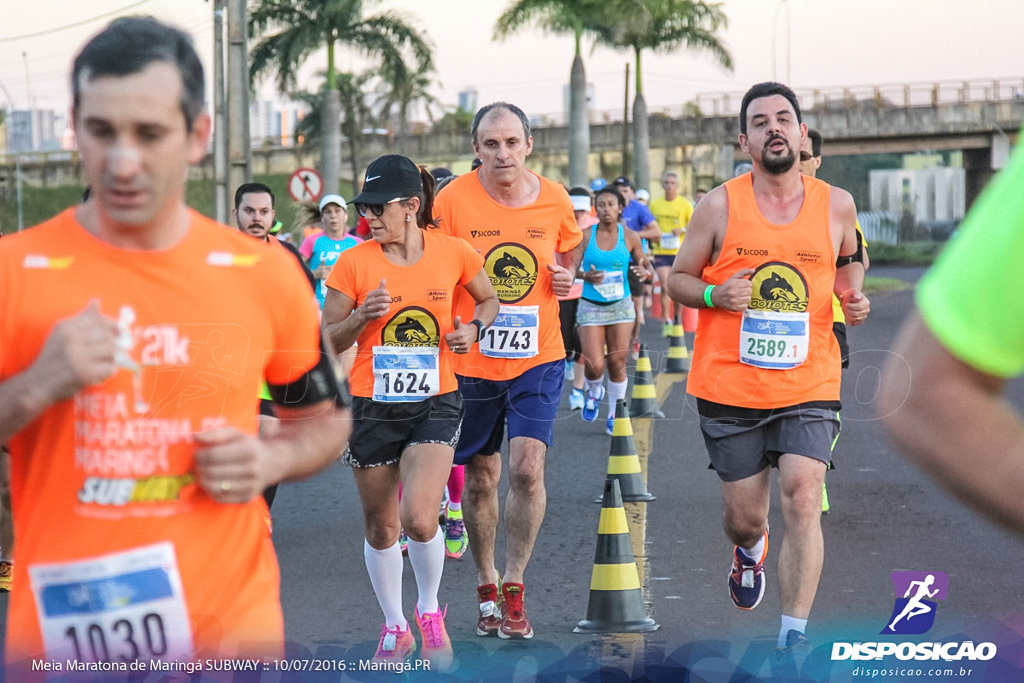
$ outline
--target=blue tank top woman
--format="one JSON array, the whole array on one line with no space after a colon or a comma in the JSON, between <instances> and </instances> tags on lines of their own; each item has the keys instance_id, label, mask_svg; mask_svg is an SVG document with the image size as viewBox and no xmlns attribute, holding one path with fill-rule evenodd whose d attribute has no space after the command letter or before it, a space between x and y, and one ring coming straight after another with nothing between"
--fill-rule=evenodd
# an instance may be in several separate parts
<instances>
[{"instance_id":1,"label":"blue tank top woman","mask_svg":"<svg viewBox=\"0 0 1024 683\"><path fill-rule=\"evenodd\" d=\"M608 304L630 297L628 274L630 259L630 252L625 241L622 223L618 223L618 239L612 250L602 250L597 243L598 225L593 226L590 241L584 254L580 268L585 273L593 267L597 270L605 272L601 283L596 285L584 281L582 298L593 303Z\"/></svg>"}]
</instances>

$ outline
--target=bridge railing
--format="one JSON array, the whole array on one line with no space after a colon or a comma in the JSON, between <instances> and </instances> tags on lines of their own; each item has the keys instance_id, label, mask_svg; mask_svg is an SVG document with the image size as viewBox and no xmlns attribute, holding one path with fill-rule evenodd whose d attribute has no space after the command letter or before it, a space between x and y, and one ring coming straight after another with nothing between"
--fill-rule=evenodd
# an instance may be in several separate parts
<instances>
[{"instance_id":1,"label":"bridge railing","mask_svg":"<svg viewBox=\"0 0 1024 683\"><path fill-rule=\"evenodd\" d=\"M900 215L895 212L885 211L867 211L859 212L857 217L866 241L868 245L876 244L897 245L899 241Z\"/></svg>"},{"instance_id":2,"label":"bridge railing","mask_svg":"<svg viewBox=\"0 0 1024 683\"><path fill-rule=\"evenodd\" d=\"M1024 77L1007 77L994 79L980 79L824 87L795 89L801 108L806 111L847 107L857 103L871 104L879 108L899 108L975 102L1003 102L1024 99ZM744 91L699 93L692 101L661 107L649 107L648 112L650 116L663 116L674 119L688 117L729 117L738 115ZM588 111L590 124L621 123L625 114L622 108L600 110L592 109ZM568 112L534 114L531 118L531 125L535 127L567 126Z\"/></svg>"},{"instance_id":3,"label":"bridge railing","mask_svg":"<svg viewBox=\"0 0 1024 683\"><path fill-rule=\"evenodd\" d=\"M1007 77L995 79L980 79L800 89L795 90L802 109L807 112L822 111L851 110L870 105L881 111L953 104L1024 101L1024 77ZM734 117L738 115L744 92L701 92L692 101L665 107L651 107L648 115L665 119ZM623 119L623 109L589 110L590 123L595 125L621 123ZM61 151L19 155L23 165L67 160L66 156L75 152ZM567 126L567 112L531 116L531 124L537 128ZM252 150L272 150L296 147L277 136L271 138L253 137ZM13 154L0 154L0 166L13 166L17 156Z\"/></svg>"},{"instance_id":4,"label":"bridge railing","mask_svg":"<svg viewBox=\"0 0 1024 683\"><path fill-rule=\"evenodd\" d=\"M960 81L946 81L799 89L794 89L803 110L808 111L820 108L842 108L858 103L868 103L880 108L899 108L975 102L1003 102L1024 99L1024 77L997 79L979 79ZM743 95L739 92L703 93L696 96L695 101L696 108L702 116L738 116Z\"/></svg>"}]
</instances>

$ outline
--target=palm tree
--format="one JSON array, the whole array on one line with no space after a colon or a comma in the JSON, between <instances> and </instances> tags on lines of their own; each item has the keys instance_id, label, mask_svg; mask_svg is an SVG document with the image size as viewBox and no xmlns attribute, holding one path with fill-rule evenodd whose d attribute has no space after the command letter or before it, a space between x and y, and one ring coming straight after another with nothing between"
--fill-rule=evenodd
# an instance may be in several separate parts
<instances>
[{"instance_id":1,"label":"palm tree","mask_svg":"<svg viewBox=\"0 0 1024 683\"><path fill-rule=\"evenodd\" d=\"M508 34L533 26L539 26L551 33L570 33L574 36L575 50L570 76L569 129L570 142L569 157L569 186L586 186L588 182L588 162L590 141L589 120L587 112L586 79L581 50L582 39L585 33L597 36L604 25L601 20L607 13L608 3L591 0L514 0L499 18L495 28L495 39L503 39Z\"/></svg>"},{"instance_id":2,"label":"palm tree","mask_svg":"<svg viewBox=\"0 0 1024 683\"><path fill-rule=\"evenodd\" d=\"M276 73L278 86L283 92L294 89L298 68L316 51L327 47L326 81L323 89L321 167L326 192L336 192L338 187L340 160L340 109L338 75L335 69L335 51L339 44L348 46L380 60L397 61L410 56L425 69L432 64L431 48L423 35L396 15L386 12L364 19L362 0L254 0L249 13L250 33L261 38L251 51L250 73L253 78L271 70Z\"/></svg>"},{"instance_id":3,"label":"palm tree","mask_svg":"<svg viewBox=\"0 0 1024 683\"><path fill-rule=\"evenodd\" d=\"M362 167L359 151L362 129L374 126L374 117L365 94L370 80L370 73L357 74L338 72L337 77L337 85L341 114L341 133L348 142L350 171L353 179L357 179ZM304 139L304 145L322 145L323 119L322 115L324 98L321 93L300 92L292 94L292 98L305 104L310 108L297 127L296 133ZM354 182L353 186L358 188L358 183Z\"/></svg>"},{"instance_id":4,"label":"palm tree","mask_svg":"<svg viewBox=\"0 0 1024 683\"><path fill-rule=\"evenodd\" d=\"M684 47L709 53L726 69L732 70L732 58L715 33L727 26L727 18L720 4L694 0L611 0L610 5L616 9L620 21L603 32L603 40L613 46L632 50L635 58L635 97L633 109L634 131L634 178L637 188L650 186L649 152L650 146L647 109L643 94L642 67L641 57L644 50L665 53Z\"/></svg>"},{"instance_id":5,"label":"palm tree","mask_svg":"<svg viewBox=\"0 0 1024 683\"><path fill-rule=\"evenodd\" d=\"M349 143L349 159L353 188L358 191L360 185L358 181L363 164L360 158L359 144L362 139L362 130L375 126L373 113L365 94L371 77L369 73L357 74L343 73L338 76L338 90L343 118L341 131Z\"/></svg>"},{"instance_id":6,"label":"palm tree","mask_svg":"<svg viewBox=\"0 0 1024 683\"><path fill-rule=\"evenodd\" d=\"M405 61L391 62L386 59L380 72L382 91L378 101L380 118L385 121L396 120L398 129L397 140L398 153L406 155L405 143L409 133L409 115L412 108L418 104L424 107L429 120L433 123L434 119L431 107L440 103L430 90L434 83L430 76L433 69L413 68Z\"/></svg>"}]
</instances>

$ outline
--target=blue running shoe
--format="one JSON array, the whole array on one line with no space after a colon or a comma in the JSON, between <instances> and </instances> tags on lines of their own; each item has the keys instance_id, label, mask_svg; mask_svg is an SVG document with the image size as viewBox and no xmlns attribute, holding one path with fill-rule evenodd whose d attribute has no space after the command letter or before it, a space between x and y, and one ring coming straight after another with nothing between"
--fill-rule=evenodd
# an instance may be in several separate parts
<instances>
[{"instance_id":1,"label":"blue running shoe","mask_svg":"<svg viewBox=\"0 0 1024 683\"><path fill-rule=\"evenodd\" d=\"M584 422L593 422L597 420L601 402L605 393L603 385L599 387L599 392L596 396L592 395L588 395L581 411L581 416Z\"/></svg>"},{"instance_id":2,"label":"blue running shoe","mask_svg":"<svg viewBox=\"0 0 1024 683\"><path fill-rule=\"evenodd\" d=\"M787 680L796 680L812 651L811 643L804 634L794 629L790 629L787 634L785 648L778 648L775 652L770 665L773 676Z\"/></svg>"},{"instance_id":3,"label":"blue running shoe","mask_svg":"<svg viewBox=\"0 0 1024 683\"><path fill-rule=\"evenodd\" d=\"M585 403L585 399L582 390L572 387L569 400L570 409L574 411L582 409Z\"/></svg>"},{"instance_id":4,"label":"blue running shoe","mask_svg":"<svg viewBox=\"0 0 1024 683\"><path fill-rule=\"evenodd\" d=\"M745 610L752 610L759 604L763 597L765 589L764 569L763 564L768 552L768 532L766 529L764 541L764 549L760 558L756 561L748 557L738 546L734 546L733 559L728 581L731 599L738 608Z\"/></svg>"},{"instance_id":5,"label":"blue running shoe","mask_svg":"<svg viewBox=\"0 0 1024 683\"><path fill-rule=\"evenodd\" d=\"M613 435L614 424L614 420L615 420L614 416L609 416L607 420L606 427L606 432L609 436Z\"/></svg>"}]
</instances>

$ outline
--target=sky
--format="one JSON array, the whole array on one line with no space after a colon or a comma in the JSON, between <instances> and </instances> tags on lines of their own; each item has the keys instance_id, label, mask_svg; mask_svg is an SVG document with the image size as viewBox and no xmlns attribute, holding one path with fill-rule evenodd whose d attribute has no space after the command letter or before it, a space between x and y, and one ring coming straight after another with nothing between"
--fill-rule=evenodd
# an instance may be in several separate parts
<instances>
[{"instance_id":1,"label":"sky","mask_svg":"<svg viewBox=\"0 0 1024 683\"><path fill-rule=\"evenodd\" d=\"M645 93L650 111L678 111L683 103L709 93L741 93L756 82L777 78L799 90L945 81L1024 77L1024 2L1013 0L726 0L721 4L730 21L720 38L733 57L735 70L728 72L709 57L687 51L643 57ZM393 10L424 30L434 44L437 67L437 97L444 106L454 107L460 90L476 88L478 106L499 99L515 102L532 116L561 115L572 56L572 36L545 35L534 28L494 41L494 23L510 0L380 0L366 3L368 13ZM192 34L208 68L212 61L212 3L207 0L2 0L0 31L0 108L24 108L30 101L34 107L67 111L68 68L77 49L109 20L121 14L148 13L181 26ZM592 109L621 112L624 98L624 70L633 55L584 43L584 60L593 92ZM311 89L316 86L316 72L325 68L323 55L300 72ZM362 67L362 58L342 52L337 65L344 69ZM274 95L272 83L259 84L260 94Z\"/></svg>"}]
</instances>

